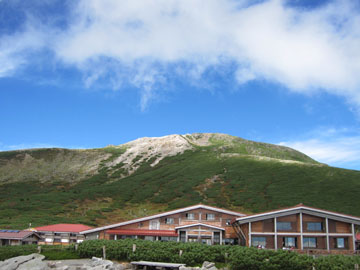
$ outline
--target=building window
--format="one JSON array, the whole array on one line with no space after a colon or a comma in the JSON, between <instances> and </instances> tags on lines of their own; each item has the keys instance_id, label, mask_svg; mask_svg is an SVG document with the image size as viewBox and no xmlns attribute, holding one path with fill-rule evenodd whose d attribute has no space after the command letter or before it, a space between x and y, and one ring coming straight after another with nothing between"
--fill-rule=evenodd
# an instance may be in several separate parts
<instances>
[{"instance_id":1,"label":"building window","mask_svg":"<svg viewBox=\"0 0 360 270\"><path fill-rule=\"evenodd\" d=\"M139 228L142 228L144 226L142 222L141 221L138 225Z\"/></svg>"},{"instance_id":2,"label":"building window","mask_svg":"<svg viewBox=\"0 0 360 270\"><path fill-rule=\"evenodd\" d=\"M165 242L172 241L176 242L177 241L177 237L166 237L162 236L158 238L160 239L158 240Z\"/></svg>"},{"instance_id":3,"label":"building window","mask_svg":"<svg viewBox=\"0 0 360 270\"><path fill-rule=\"evenodd\" d=\"M295 237L284 237L283 240L283 247L287 247L290 248L294 247L294 249L297 245L297 238Z\"/></svg>"},{"instance_id":4,"label":"building window","mask_svg":"<svg viewBox=\"0 0 360 270\"><path fill-rule=\"evenodd\" d=\"M266 238L264 237L252 237L251 242L251 246L256 247L266 247Z\"/></svg>"},{"instance_id":5,"label":"building window","mask_svg":"<svg viewBox=\"0 0 360 270\"><path fill-rule=\"evenodd\" d=\"M277 230L280 231L288 231L292 230L292 226L291 222L277 222Z\"/></svg>"},{"instance_id":6,"label":"building window","mask_svg":"<svg viewBox=\"0 0 360 270\"><path fill-rule=\"evenodd\" d=\"M215 220L215 214L206 214L206 220Z\"/></svg>"},{"instance_id":7,"label":"building window","mask_svg":"<svg viewBox=\"0 0 360 270\"><path fill-rule=\"evenodd\" d=\"M223 239L223 244L228 245L237 245L238 243L238 239L236 238L237 239L230 238L227 238Z\"/></svg>"},{"instance_id":8,"label":"building window","mask_svg":"<svg viewBox=\"0 0 360 270\"><path fill-rule=\"evenodd\" d=\"M179 236L180 234L180 242L186 242L186 231L180 231Z\"/></svg>"},{"instance_id":9,"label":"building window","mask_svg":"<svg viewBox=\"0 0 360 270\"><path fill-rule=\"evenodd\" d=\"M303 247L306 248L316 248L317 244L317 239L314 237L304 237L303 240Z\"/></svg>"},{"instance_id":10,"label":"building window","mask_svg":"<svg viewBox=\"0 0 360 270\"><path fill-rule=\"evenodd\" d=\"M307 230L310 231L322 231L323 229L322 223L320 222L308 222L307 225Z\"/></svg>"},{"instance_id":11,"label":"building window","mask_svg":"<svg viewBox=\"0 0 360 270\"><path fill-rule=\"evenodd\" d=\"M226 221L226 225L229 226L231 225L231 219L227 219Z\"/></svg>"},{"instance_id":12,"label":"building window","mask_svg":"<svg viewBox=\"0 0 360 270\"><path fill-rule=\"evenodd\" d=\"M214 244L220 244L220 232L214 232L214 233L213 237L214 236L213 240Z\"/></svg>"},{"instance_id":13,"label":"building window","mask_svg":"<svg viewBox=\"0 0 360 270\"><path fill-rule=\"evenodd\" d=\"M136 239L136 236L134 235L121 235L116 238L120 239L118 238L123 239Z\"/></svg>"},{"instance_id":14,"label":"building window","mask_svg":"<svg viewBox=\"0 0 360 270\"><path fill-rule=\"evenodd\" d=\"M152 230L159 230L160 228L160 221L158 220L151 220L150 223L149 229Z\"/></svg>"},{"instance_id":15,"label":"building window","mask_svg":"<svg viewBox=\"0 0 360 270\"><path fill-rule=\"evenodd\" d=\"M174 218L165 218L165 224L174 224Z\"/></svg>"},{"instance_id":16,"label":"building window","mask_svg":"<svg viewBox=\"0 0 360 270\"><path fill-rule=\"evenodd\" d=\"M194 213L187 213L186 216L187 219L190 220L194 220L195 218L195 217Z\"/></svg>"},{"instance_id":17,"label":"building window","mask_svg":"<svg viewBox=\"0 0 360 270\"><path fill-rule=\"evenodd\" d=\"M336 238L336 242L335 245L336 243L336 248L345 248L345 238Z\"/></svg>"}]
</instances>

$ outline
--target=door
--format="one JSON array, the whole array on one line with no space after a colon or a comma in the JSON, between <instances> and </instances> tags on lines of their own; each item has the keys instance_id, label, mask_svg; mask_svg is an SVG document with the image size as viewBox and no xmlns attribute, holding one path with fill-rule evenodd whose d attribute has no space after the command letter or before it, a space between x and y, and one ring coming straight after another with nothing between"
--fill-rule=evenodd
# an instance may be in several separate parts
<instances>
[{"instance_id":1,"label":"door","mask_svg":"<svg viewBox=\"0 0 360 270\"><path fill-rule=\"evenodd\" d=\"M180 236L180 242L186 242L186 231L181 231L179 232Z\"/></svg>"}]
</instances>

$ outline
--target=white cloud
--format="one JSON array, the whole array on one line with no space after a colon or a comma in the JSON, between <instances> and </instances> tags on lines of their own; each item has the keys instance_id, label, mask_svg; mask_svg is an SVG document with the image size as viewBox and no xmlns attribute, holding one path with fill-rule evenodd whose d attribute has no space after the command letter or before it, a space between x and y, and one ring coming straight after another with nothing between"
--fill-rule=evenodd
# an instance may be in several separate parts
<instances>
[{"instance_id":1,"label":"white cloud","mask_svg":"<svg viewBox=\"0 0 360 270\"><path fill-rule=\"evenodd\" d=\"M136 86L142 88L142 107L146 107L154 92L168 83L171 76L182 73L186 80L202 80L207 69L225 65L234 66L232 74L239 85L259 78L282 84L290 90L308 94L317 91L324 91L347 98L353 104L360 105L360 34L360 14L350 1L335 1L327 5L313 9L302 9L288 6L281 0L272 0L253 4L249 1L217 0L149 0L145 1L123 0L82 0L74 9L72 17L68 19L70 27L55 34L51 31L44 31L50 35L46 47L55 53L56 59L67 65L75 66L84 72L86 85L90 87L96 80L108 81L115 89L123 86L123 83L132 83ZM6 53L6 46L0 46L0 60L4 58L6 63L0 71L0 76L9 72L22 64L23 57L16 58L16 53Z\"/></svg>"},{"instance_id":2,"label":"white cloud","mask_svg":"<svg viewBox=\"0 0 360 270\"><path fill-rule=\"evenodd\" d=\"M345 129L335 129L332 128L328 129L323 129L317 130L308 134L302 139L284 142L278 144L293 148L304 153L318 161L334 166L350 168L360 170L360 133Z\"/></svg>"},{"instance_id":3,"label":"white cloud","mask_svg":"<svg viewBox=\"0 0 360 270\"><path fill-rule=\"evenodd\" d=\"M29 19L28 23L24 26L24 30L12 34L2 35L0 39L0 77L6 77L11 76L17 71L25 66L29 64L30 58L33 54L38 52L46 47L50 32L48 33L41 27L34 23L32 19Z\"/></svg>"}]
</instances>

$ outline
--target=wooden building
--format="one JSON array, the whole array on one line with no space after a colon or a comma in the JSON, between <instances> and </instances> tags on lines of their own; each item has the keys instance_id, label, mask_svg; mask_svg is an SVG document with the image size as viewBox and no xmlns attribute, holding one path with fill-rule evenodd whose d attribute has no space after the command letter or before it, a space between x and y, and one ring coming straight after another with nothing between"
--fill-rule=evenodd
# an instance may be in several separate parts
<instances>
[{"instance_id":1,"label":"wooden building","mask_svg":"<svg viewBox=\"0 0 360 270\"><path fill-rule=\"evenodd\" d=\"M34 230L39 234L41 238L39 242L40 245L68 245L74 243L80 243L85 239L83 235L79 232L92 229L92 227L80 224L55 224L53 225L44 226L40 227L36 227Z\"/></svg>"},{"instance_id":2,"label":"wooden building","mask_svg":"<svg viewBox=\"0 0 360 270\"><path fill-rule=\"evenodd\" d=\"M0 230L0 246L13 245L14 245L37 244L40 239L40 237L36 232L30 231L10 230Z\"/></svg>"},{"instance_id":3,"label":"wooden building","mask_svg":"<svg viewBox=\"0 0 360 270\"><path fill-rule=\"evenodd\" d=\"M207 244L237 244L239 238L231 224L235 218L246 216L244 214L214 207L200 204L193 206L136 219L119 223L88 230L81 232L88 239L115 239L135 238L148 240L194 242L199 242Z\"/></svg>"},{"instance_id":4,"label":"wooden building","mask_svg":"<svg viewBox=\"0 0 360 270\"><path fill-rule=\"evenodd\" d=\"M356 251L356 235L355 226L360 225L360 218L310 207L301 204L294 207L267 212L238 218L233 224L239 235L241 245L261 248L274 249L294 249L300 252L323 253L350 253Z\"/></svg>"}]
</instances>

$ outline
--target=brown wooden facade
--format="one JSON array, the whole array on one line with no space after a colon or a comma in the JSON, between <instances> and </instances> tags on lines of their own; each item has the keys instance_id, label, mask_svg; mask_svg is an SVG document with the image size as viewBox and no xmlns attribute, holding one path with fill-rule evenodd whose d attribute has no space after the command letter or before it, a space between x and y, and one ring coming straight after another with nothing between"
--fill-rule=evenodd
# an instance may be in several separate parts
<instances>
[{"instance_id":1,"label":"brown wooden facade","mask_svg":"<svg viewBox=\"0 0 360 270\"><path fill-rule=\"evenodd\" d=\"M242 245L253 246L260 248L277 249L294 249L303 252L308 252L347 253L356 251L355 236L355 226L360 225L360 218L308 207L303 205L299 205L294 207L255 215L237 218L233 224L240 236Z\"/></svg>"},{"instance_id":2,"label":"brown wooden facade","mask_svg":"<svg viewBox=\"0 0 360 270\"><path fill-rule=\"evenodd\" d=\"M244 214L200 204L188 207L151 216L93 229L83 232L87 239L115 239L134 238L150 240L169 241L196 242L200 242L208 244L236 244L238 241L238 236L232 225L232 221L236 218L244 216Z\"/></svg>"}]
</instances>

